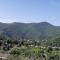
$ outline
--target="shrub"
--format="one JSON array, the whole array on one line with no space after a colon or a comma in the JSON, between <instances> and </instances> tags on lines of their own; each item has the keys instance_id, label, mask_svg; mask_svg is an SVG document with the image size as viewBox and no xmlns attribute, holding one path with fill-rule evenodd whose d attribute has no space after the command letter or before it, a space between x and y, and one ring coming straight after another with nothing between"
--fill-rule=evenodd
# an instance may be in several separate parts
<instances>
[{"instance_id":1,"label":"shrub","mask_svg":"<svg viewBox=\"0 0 60 60\"><path fill-rule=\"evenodd\" d=\"M46 51L51 53L53 50L53 48L52 47L48 47L47 49L48 50Z\"/></svg>"},{"instance_id":2,"label":"shrub","mask_svg":"<svg viewBox=\"0 0 60 60\"><path fill-rule=\"evenodd\" d=\"M21 53L21 49L16 47L17 48L12 48L10 52L10 54L16 55L20 55Z\"/></svg>"},{"instance_id":3,"label":"shrub","mask_svg":"<svg viewBox=\"0 0 60 60\"><path fill-rule=\"evenodd\" d=\"M7 40L6 42L9 44L13 43L12 42L12 40Z\"/></svg>"},{"instance_id":4,"label":"shrub","mask_svg":"<svg viewBox=\"0 0 60 60\"><path fill-rule=\"evenodd\" d=\"M59 51L60 49L59 48L55 48L56 51Z\"/></svg>"}]
</instances>

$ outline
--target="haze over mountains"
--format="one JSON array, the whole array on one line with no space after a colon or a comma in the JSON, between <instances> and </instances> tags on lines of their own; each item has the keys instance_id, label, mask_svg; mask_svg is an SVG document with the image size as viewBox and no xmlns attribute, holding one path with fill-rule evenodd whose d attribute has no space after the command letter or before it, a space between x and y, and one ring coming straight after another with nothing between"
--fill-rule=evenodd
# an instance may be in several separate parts
<instances>
[{"instance_id":1,"label":"haze over mountains","mask_svg":"<svg viewBox=\"0 0 60 60\"><path fill-rule=\"evenodd\" d=\"M23 38L24 39L28 39L37 40L41 40L46 39L50 37L53 37L60 36L60 26L55 26L47 22L35 23L20 23L14 22L16 23L0 23L0 38L4 37L8 37L14 40L18 40Z\"/></svg>"}]
</instances>

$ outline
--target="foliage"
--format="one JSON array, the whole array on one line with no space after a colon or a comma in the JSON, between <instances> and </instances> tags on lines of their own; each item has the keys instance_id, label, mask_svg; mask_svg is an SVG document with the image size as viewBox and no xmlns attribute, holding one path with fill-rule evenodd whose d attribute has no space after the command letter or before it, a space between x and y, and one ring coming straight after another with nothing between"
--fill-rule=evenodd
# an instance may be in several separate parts
<instances>
[{"instance_id":1,"label":"foliage","mask_svg":"<svg viewBox=\"0 0 60 60\"><path fill-rule=\"evenodd\" d=\"M48 47L47 50L47 52L51 53L53 50L53 48L52 47Z\"/></svg>"},{"instance_id":2,"label":"foliage","mask_svg":"<svg viewBox=\"0 0 60 60\"><path fill-rule=\"evenodd\" d=\"M37 40L41 40L49 38L50 39L49 37L58 36L60 35L60 27L56 27L46 22L43 22L39 23L32 23L28 24L22 23L14 23L8 24L0 23L0 39L11 38L13 40L18 40L23 39L21 40L28 39Z\"/></svg>"},{"instance_id":3,"label":"foliage","mask_svg":"<svg viewBox=\"0 0 60 60\"><path fill-rule=\"evenodd\" d=\"M21 53L21 49L16 47L17 48L12 48L10 52L10 54L16 55L20 55Z\"/></svg>"}]
</instances>

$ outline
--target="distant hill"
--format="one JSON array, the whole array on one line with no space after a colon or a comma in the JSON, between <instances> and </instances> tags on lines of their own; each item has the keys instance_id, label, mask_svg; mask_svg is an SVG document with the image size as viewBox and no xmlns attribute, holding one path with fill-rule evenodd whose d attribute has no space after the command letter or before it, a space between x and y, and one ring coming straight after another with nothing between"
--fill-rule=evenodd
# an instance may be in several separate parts
<instances>
[{"instance_id":1,"label":"distant hill","mask_svg":"<svg viewBox=\"0 0 60 60\"><path fill-rule=\"evenodd\" d=\"M14 40L25 39L29 39L40 40L47 39L51 37L55 37L53 36L57 37L55 36L60 36L60 26L55 26L47 22L35 23L20 23L14 22L16 23L0 23L0 39L2 39L4 37L8 37Z\"/></svg>"}]
</instances>

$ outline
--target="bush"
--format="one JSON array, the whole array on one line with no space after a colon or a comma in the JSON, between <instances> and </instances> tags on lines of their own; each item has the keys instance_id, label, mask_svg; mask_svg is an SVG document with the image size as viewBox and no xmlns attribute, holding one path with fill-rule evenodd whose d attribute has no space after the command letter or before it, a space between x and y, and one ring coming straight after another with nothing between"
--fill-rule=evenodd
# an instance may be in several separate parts
<instances>
[{"instance_id":1,"label":"bush","mask_svg":"<svg viewBox=\"0 0 60 60\"><path fill-rule=\"evenodd\" d=\"M21 53L21 49L16 47L17 48L12 48L10 52L10 54L16 55L20 55Z\"/></svg>"},{"instance_id":2,"label":"bush","mask_svg":"<svg viewBox=\"0 0 60 60\"><path fill-rule=\"evenodd\" d=\"M12 40L8 40L6 41L8 44L12 44Z\"/></svg>"},{"instance_id":3,"label":"bush","mask_svg":"<svg viewBox=\"0 0 60 60\"><path fill-rule=\"evenodd\" d=\"M59 51L60 49L59 48L55 48L56 51Z\"/></svg>"},{"instance_id":4,"label":"bush","mask_svg":"<svg viewBox=\"0 0 60 60\"><path fill-rule=\"evenodd\" d=\"M53 50L53 48L52 47L48 47L47 49L48 50L46 51L51 53Z\"/></svg>"}]
</instances>

